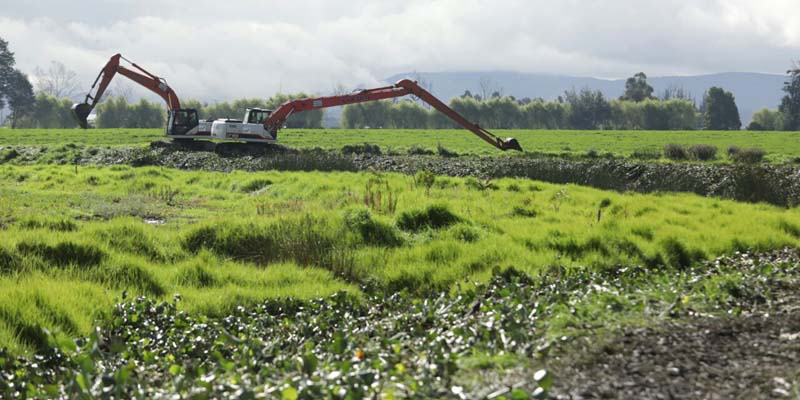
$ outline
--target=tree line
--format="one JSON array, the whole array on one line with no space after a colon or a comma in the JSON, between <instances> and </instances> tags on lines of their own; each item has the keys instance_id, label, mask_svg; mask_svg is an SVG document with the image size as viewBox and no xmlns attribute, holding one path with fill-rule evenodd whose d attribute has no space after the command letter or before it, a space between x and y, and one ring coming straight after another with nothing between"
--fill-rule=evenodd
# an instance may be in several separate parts
<instances>
[{"instance_id":1,"label":"tree line","mask_svg":"<svg viewBox=\"0 0 800 400\"><path fill-rule=\"evenodd\" d=\"M476 122L485 128L504 129L580 129L657 130L691 130L695 129L736 130L741 128L740 117L732 94L720 88L713 87L705 93L699 108L686 92L680 89L666 91L662 98L655 97L644 73L638 73L627 80L624 94L618 99L608 100L601 91L587 89L567 91L553 101L505 96L496 91L488 99L467 91L461 96L450 101L449 106L469 120ZM415 100L404 99L370 103L353 104L345 107L342 116L342 128L449 128L457 126L438 112Z\"/></svg>"},{"instance_id":2,"label":"tree line","mask_svg":"<svg viewBox=\"0 0 800 400\"><path fill-rule=\"evenodd\" d=\"M607 99L601 91L587 89L569 90L554 100L506 97L497 91L493 93L473 94L468 91L449 102L450 107L468 119L486 128L501 129L608 129L631 130L740 130L742 125L733 94L719 87L712 87L703 95L699 105L683 89L673 89L656 98L645 74L640 72L627 79L624 94L617 99ZM71 117L70 109L78 89L74 73L58 62L53 62L47 70L35 69L37 92L30 82L27 75L15 67L14 55L6 41L0 38L0 110L7 107L11 112L5 124L13 128L68 128L77 126ZM453 128L458 127L441 113L413 98L354 104L343 107L341 123L342 128L385 128L430 129ZM126 96L114 96L110 93L96 108L95 125L100 128L155 128L164 126L166 115L163 105L142 99L134 103L127 100ZM747 130L800 130L800 63L787 71L789 78L783 89L785 93L778 110L762 109L755 113ZM251 98L213 104L193 100L183 101L183 107L197 109L201 119L241 118L246 108L275 109L285 101L309 96L303 92L291 95L279 94L268 99ZM290 128L322 128L322 109L291 115L285 124Z\"/></svg>"}]
</instances>

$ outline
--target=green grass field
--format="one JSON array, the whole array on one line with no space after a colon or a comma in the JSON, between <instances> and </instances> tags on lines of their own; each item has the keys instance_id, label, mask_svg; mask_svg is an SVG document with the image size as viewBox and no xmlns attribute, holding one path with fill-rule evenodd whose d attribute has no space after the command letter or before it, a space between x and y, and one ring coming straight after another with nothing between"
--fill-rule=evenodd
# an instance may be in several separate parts
<instances>
[{"instance_id":1,"label":"green grass field","mask_svg":"<svg viewBox=\"0 0 800 400\"><path fill-rule=\"evenodd\" d=\"M800 244L800 210L673 194L646 195L626 194L507 178L487 185L470 178L339 173L246 172L216 173L121 166L103 167L37 166L20 167L0 165L0 348L7 345L15 352L31 352L30 327L42 326L65 337L87 334L123 295L143 295L164 300L179 292L184 299L178 306L192 314L218 315L274 297L313 298L344 290L361 297L361 287L392 293L405 290L413 294L457 292L472 282L486 282L495 273L512 267L532 276L560 267L570 270L604 271L632 265L680 270L701 261L737 251L773 249Z\"/></svg>"},{"instance_id":2,"label":"green grass field","mask_svg":"<svg viewBox=\"0 0 800 400\"><path fill-rule=\"evenodd\" d=\"M667 144L673 143L685 145L698 144L710 144L718 147L718 158L725 160L726 149L733 145L743 148L760 148L768 152L767 159L773 162L786 162L800 156L800 132L703 131L619 131L499 130L493 132L499 136L517 138L525 151L529 152L585 154L591 148L598 152L626 156L637 150L646 149L660 150ZM495 155L500 152L465 130L342 130L338 129L298 130L288 129L280 132L279 141L285 145L297 148L314 148L339 149L346 145L352 145L366 142L378 144L385 150L404 151L414 146L435 150L438 145L461 154ZM0 146L13 145L62 145L68 143L103 146L146 145L152 141L162 139L163 131L159 129L108 129L86 130L73 129L57 130L20 130L0 129Z\"/></svg>"}]
</instances>

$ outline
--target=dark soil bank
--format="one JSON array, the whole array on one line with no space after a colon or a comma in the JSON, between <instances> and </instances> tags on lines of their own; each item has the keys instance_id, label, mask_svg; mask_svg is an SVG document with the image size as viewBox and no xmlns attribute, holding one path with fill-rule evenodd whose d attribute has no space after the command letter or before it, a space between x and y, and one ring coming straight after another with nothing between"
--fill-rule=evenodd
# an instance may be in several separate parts
<instances>
[{"instance_id":1,"label":"dark soil bank","mask_svg":"<svg viewBox=\"0 0 800 400\"><path fill-rule=\"evenodd\" d=\"M437 155L397 155L354 153L326 150L294 150L279 146L247 146L241 143L214 144L208 141L179 145L166 142L154 142L150 148L77 148L17 147L0 149L0 163L25 164L47 163L70 164L74 163L95 165L128 164L136 166L153 165L184 169L198 169L214 171L246 170L333 171L362 171L395 172L410 174L423 170L446 176L472 176L484 179L519 177L561 184L573 183L602 189L645 193L660 192L685 192L749 202L765 202L782 206L800 205L800 165L743 164L731 165L687 163L664 163L615 159L570 159L539 155L483 157L468 156L456 157L444 157Z\"/></svg>"}]
</instances>

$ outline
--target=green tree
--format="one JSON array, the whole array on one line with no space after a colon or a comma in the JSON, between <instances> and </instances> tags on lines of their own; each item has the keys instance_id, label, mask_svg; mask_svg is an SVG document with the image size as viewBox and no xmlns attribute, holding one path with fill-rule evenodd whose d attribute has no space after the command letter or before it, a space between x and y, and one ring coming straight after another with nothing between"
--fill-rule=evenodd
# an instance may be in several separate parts
<instances>
[{"instance_id":1,"label":"green tree","mask_svg":"<svg viewBox=\"0 0 800 400\"><path fill-rule=\"evenodd\" d=\"M612 113L610 105L603 95L601 91L593 91L587 88L583 88L579 93L574 90L565 92L565 98L570 107L569 123L571 128L576 129L599 129L609 126Z\"/></svg>"},{"instance_id":2,"label":"green tree","mask_svg":"<svg viewBox=\"0 0 800 400\"><path fill-rule=\"evenodd\" d=\"M493 96L491 99L482 103L481 124L487 128L504 129L512 129L522 127L520 123L521 115L519 106L513 99L506 97Z\"/></svg>"},{"instance_id":3,"label":"green tree","mask_svg":"<svg viewBox=\"0 0 800 400\"><path fill-rule=\"evenodd\" d=\"M187 109L195 109L198 113L198 118L204 120L210 118L206 114L205 105L199 101L195 99L188 99L186 100L181 100L181 107Z\"/></svg>"},{"instance_id":4,"label":"green tree","mask_svg":"<svg viewBox=\"0 0 800 400\"><path fill-rule=\"evenodd\" d=\"M426 128L428 123L428 115L427 110L415 102L408 100L401 100L393 103L389 110L389 116L391 120L391 126L395 128L412 129L419 129Z\"/></svg>"},{"instance_id":5,"label":"green tree","mask_svg":"<svg viewBox=\"0 0 800 400\"><path fill-rule=\"evenodd\" d=\"M4 108L9 88L9 83L14 70L15 59L14 58L14 53L10 51L8 42L1 38L0 39L0 108Z\"/></svg>"},{"instance_id":6,"label":"green tree","mask_svg":"<svg viewBox=\"0 0 800 400\"><path fill-rule=\"evenodd\" d=\"M785 85L783 89L786 94L783 98L779 109L784 119L782 129L792 131L800 130L800 63L793 68L786 72L789 74L790 80Z\"/></svg>"},{"instance_id":7,"label":"green tree","mask_svg":"<svg viewBox=\"0 0 800 400\"><path fill-rule=\"evenodd\" d=\"M160 128L164 126L166 111L160 104L150 102L144 99L140 99L138 103L129 107L126 111L127 116L126 121L126 127L131 128Z\"/></svg>"},{"instance_id":8,"label":"green tree","mask_svg":"<svg viewBox=\"0 0 800 400\"><path fill-rule=\"evenodd\" d=\"M705 99L704 128L708 130L739 130L741 127L741 122L738 110L733 94L718 87L711 87L704 98Z\"/></svg>"},{"instance_id":9,"label":"green tree","mask_svg":"<svg viewBox=\"0 0 800 400\"><path fill-rule=\"evenodd\" d=\"M18 121L30 113L35 103L33 88L26 75L20 71L15 69L11 74L6 85L6 96L8 104L12 111L11 116L11 127L16 129Z\"/></svg>"},{"instance_id":10,"label":"green tree","mask_svg":"<svg viewBox=\"0 0 800 400\"><path fill-rule=\"evenodd\" d=\"M120 128L128 126L128 111L129 105L125 97L121 96L115 97L108 97L98 105L96 109L97 111L96 126L99 128Z\"/></svg>"},{"instance_id":11,"label":"green tree","mask_svg":"<svg viewBox=\"0 0 800 400\"><path fill-rule=\"evenodd\" d=\"M625 85L625 92L620 98L620 100L625 100L639 102L653 98L654 88L647 83L647 77L645 73L639 72L632 77L628 78Z\"/></svg>"},{"instance_id":12,"label":"green tree","mask_svg":"<svg viewBox=\"0 0 800 400\"><path fill-rule=\"evenodd\" d=\"M291 128L322 128L323 111L321 108L290 115L286 121L286 127ZM302 93L290 94L277 94L264 103L264 108L272 109L276 109L282 104L288 101L310 97L309 95ZM244 109L239 112L243 113Z\"/></svg>"},{"instance_id":13,"label":"green tree","mask_svg":"<svg viewBox=\"0 0 800 400\"><path fill-rule=\"evenodd\" d=\"M753 114L752 120L746 130L759 131L774 131L783 130L784 116L780 111L764 108Z\"/></svg>"}]
</instances>

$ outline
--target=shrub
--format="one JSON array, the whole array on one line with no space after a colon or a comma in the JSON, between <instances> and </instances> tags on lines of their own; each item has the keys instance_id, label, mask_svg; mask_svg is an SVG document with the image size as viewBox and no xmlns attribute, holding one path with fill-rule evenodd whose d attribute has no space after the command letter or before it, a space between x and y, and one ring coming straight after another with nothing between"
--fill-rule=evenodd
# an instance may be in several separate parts
<instances>
[{"instance_id":1,"label":"shrub","mask_svg":"<svg viewBox=\"0 0 800 400\"><path fill-rule=\"evenodd\" d=\"M369 210L362 208L345 210L344 217L345 225L350 229L357 233L361 239L365 244L374 246L393 247L399 246L403 244L403 239L393 227L379 221L374 220Z\"/></svg>"},{"instance_id":2,"label":"shrub","mask_svg":"<svg viewBox=\"0 0 800 400\"><path fill-rule=\"evenodd\" d=\"M345 154L366 154L381 155L382 153L380 147L376 144L366 143L361 144L351 145L346 145L342 147L341 151Z\"/></svg>"},{"instance_id":3,"label":"shrub","mask_svg":"<svg viewBox=\"0 0 800 400\"><path fill-rule=\"evenodd\" d=\"M400 214L397 219L397 224L400 229L408 231L417 232L426 228L437 229L449 226L462 221L462 219L454 214L444 205L430 205L423 209L419 209L407 211Z\"/></svg>"},{"instance_id":4,"label":"shrub","mask_svg":"<svg viewBox=\"0 0 800 400\"><path fill-rule=\"evenodd\" d=\"M732 158L741 151L741 148L737 147L739 146L731 145L733 146L729 146L727 150L727 153L730 158Z\"/></svg>"},{"instance_id":5,"label":"shrub","mask_svg":"<svg viewBox=\"0 0 800 400\"><path fill-rule=\"evenodd\" d=\"M764 157L767 153L763 150L758 148L749 148L747 149L743 149L731 156L734 162L741 163L758 163L762 161Z\"/></svg>"},{"instance_id":6,"label":"shrub","mask_svg":"<svg viewBox=\"0 0 800 400\"><path fill-rule=\"evenodd\" d=\"M586 156L589 158L597 158L599 155L598 150L594 148L589 148L591 149L587 150Z\"/></svg>"},{"instance_id":7,"label":"shrub","mask_svg":"<svg viewBox=\"0 0 800 400\"><path fill-rule=\"evenodd\" d=\"M688 158L688 153L686 149L683 145L675 144L666 144L663 151L665 157L672 160L684 160Z\"/></svg>"},{"instance_id":8,"label":"shrub","mask_svg":"<svg viewBox=\"0 0 800 400\"><path fill-rule=\"evenodd\" d=\"M691 157L696 160L702 161L706 161L714 159L718 150L716 146L711 145L707 144L695 144L690 147L688 151Z\"/></svg>"},{"instance_id":9,"label":"shrub","mask_svg":"<svg viewBox=\"0 0 800 400\"><path fill-rule=\"evenodd\" d=\"M652 160L661 158L662 155L660 150L651 148L643 148L641 149L636 149L631 153L631 157L633 158L645 160Z\"/></svg>"}]
</instances>

